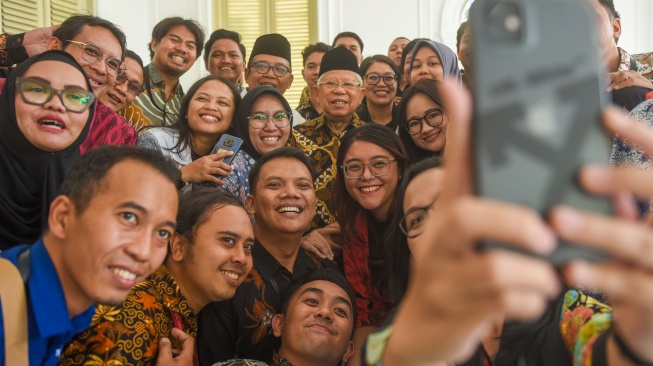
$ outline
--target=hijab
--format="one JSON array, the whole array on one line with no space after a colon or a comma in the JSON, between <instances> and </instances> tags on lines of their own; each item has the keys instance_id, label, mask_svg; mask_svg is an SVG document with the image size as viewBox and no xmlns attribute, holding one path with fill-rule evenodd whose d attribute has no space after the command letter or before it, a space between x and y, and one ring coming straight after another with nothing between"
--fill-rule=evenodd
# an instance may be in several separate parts
<instances>
[{"instance_id":1,"label":"hijab","mask_svg":"<svg viewBox=\"0 0 653 366\"><path fill-rule=\"evenodd\" d=\"M419 40L413 49L411 56L411 61L409 70L409 76L412 72L413 66L413 61L417 52L424 47L429 47L437 54L440 59L444 72L444 76L454 78L461 82L461 75L456 54L447 46L439 42L428 40Z\"/></svg>"},{"instance_id":2,"label":"hijab","mask_svg":"<svg viewBox=\"0 0 653 366\"><path fill-rule=\"evenodd\" d=\"M77 139L69 146L60 151L46 152L32 145L21 131L18 125L15 107L16 89L16 79L24 74L33 64L44 61L52 61L63 62L76 68L84 76L88 90L92 90L85 73L72 56L65 52L53 50L32 57L21 63L13 70L2 89L0 96L0 249L4 250L20 244L30 244L37 240L46 226L50 204L57 195L65 174L71 164L80 155L79 147L86 137L94 114L94 104L89 109L89 115L85 125Z\"/></svg>"},{"instance_id":3,"label":"hijab","mask_svg":"<svg viewBox=\"0 0 653 366\"><path fill-rule=\"evenodd\" d=\"M252 107L261 95L268 94L273 94L282 104L285 110L289 113L291 133L289 135L288 142L292 136L293 117L292 109L288 102L278 90L270 86L262 85L249 90L238 107L235 113L233 125L235 135L243 140L242 149L251 157L255 160L257 160L263 155L255 149L250 138L249 127L250 129L248 117L251 113Z\"/></svg>"}]
</instances>

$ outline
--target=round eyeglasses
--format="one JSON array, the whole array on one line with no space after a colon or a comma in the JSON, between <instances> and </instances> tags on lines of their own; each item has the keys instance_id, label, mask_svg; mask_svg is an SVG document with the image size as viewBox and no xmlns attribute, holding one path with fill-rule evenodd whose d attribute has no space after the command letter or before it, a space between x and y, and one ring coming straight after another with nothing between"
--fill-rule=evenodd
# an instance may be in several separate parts
<instances>
[{"instance_id":1,"label":"round eyeglasses","mask_svg":"<svg viewBox=\"0 0 653 366\"><path fill-rule=\"evenodd\" d=\"M290 69L284 65L280 64L277 64L273 66L268 64L264 62L256 62L249 66L259 73L264 74L268 73L272 69L274 75L278 77L282 77L289 73Z\"/></svg>"},{"instance_id":2,"label":"round eyeglasses","mask_svg":"<svg viewBox=\"0 0 653 366\"><path fill-rule=\"evenodd\" d=\"M346 178L351 179L358 179L363 176L366 165L372 175L377 177L382 176L389 174L390 168L390 164L397 161L394 159L383 160L376 160L371 162L367 164L359 163L353 163L342 165L341 168L342 168Z\"/></svg>"},{"instance_id":3,"label":"round eyeglasses","mask_svg":"<svg viewBox=\"0 0 653 366\"><path fill-rule=\"evenodd\" d=\"M82 57L87 63L92 64L96 63L104 58L105 62L107 66L107 73L113 76L117 76L123 73L126 69L122 60L116 58L112 58L105 55L103 51L98 45L91 43L87 43L69 40L61 40L63 41L72 43L76 44L82 48Z\"/></svg>"},{"instance_id":4,"label":"round eyeglasses","mask_svg":"<svg viewBox=\"0 0 653 366\"><path fill-rule=\"evenodd\" d=\"M292 115L289 112L283 111L278 112L271 116L269 116L265 113L260 112L254 113L247 117L253 129L262 129L266 127L268 123L268 121L272 121L275 126L280 129L285 127L289 125L292 118Z\"/></svg>"},{"instance_id":5,"label":"round eyeglasses","mask_svg":"<svg viewBox=\"0 0 653 366\"><path fill-rule=\"evenodd\" d=\"M133 95L135 96L139 96L144 90L144 86L134 81L129 81L127 77L126 77L124 73L122 73L116 77L115 85L120 85L126 82L128 82L127 87L128 92Z\"/></svg>"},{"instance_id":6,"label":"round eyeglasses","mask_svg":"<svg viewBox=\"0 0 653 366\"><path fill-rule=\"evenodd\" d=\"M399 224L400 230L409 238L414 238L422 234L426 226L425 223L428 218L429 211L433 208L435 201L429 205L424 207L418 207L410 209L402 218Z\"/></svg>"},{"instance_id":7,"label":"round eyeglasses","mask_svg":"<svg viewBox=\"0 0 653 366\"><path fill-rule=\"evenodd\" d=\"M318 87L324 86L323 87L328 90L333 90L339 87L339 86L345 89L346 90L351 91L362 86L358 83L350 81L339 82L334 80L330 80L328 81L320 82L318 83Z\"/></svg>"},{"instance_id":8,"label":"round eyeglasses","mask_svg":"<svg viewBox=\"0 0 653 366\"><path fill-rule=\"evenodd\" d=\"M44 82L36 79L30 78L17 77L16 82L16 88L21 96L22 100L26 103L41 106L50 101L54 95L58 95L65 109L70 112L81 113L88 109L95 100L95 96L92 92L75 87L67 88L63 90L59 90L51 87Z\"/></svg>"},{"instance_id":9,"label":"round eyeglasses","mask_svg":"<svg viewBox=\"0 0 653 366\"><path fill-rule=\"evenodd\" d=\"M396 84L398 80L398 76L392 74L382 75L372 73L365 76L364 77L364 78L369 85L376 85L382 80L383 80L384 84L388 86L392 86Z\"/></svg>"},{"instance_id":10,"label":"round eyeglasses","mask_svg":"<svg viewBox=\"0 0 653 366\"><path fill-rule=\"evenodd\" d=\"M439 127L443 122L443 108L435 108L427 111L425 115L421 118L412 118L407 121L404 126L410 135L415 135L419 134L422 130L422 121L432 127Z\"/></svg>"}]
</instances>

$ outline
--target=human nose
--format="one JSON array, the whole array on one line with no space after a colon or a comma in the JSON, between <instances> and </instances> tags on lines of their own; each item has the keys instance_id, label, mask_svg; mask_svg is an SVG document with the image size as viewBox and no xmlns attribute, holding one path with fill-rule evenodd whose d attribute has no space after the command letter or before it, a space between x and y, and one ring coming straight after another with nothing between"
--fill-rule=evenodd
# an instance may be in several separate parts
<instances>
[{"instance_id":1,"label":"human nose","mask_svg":"<svg viewBox=\"0 0 653 366\"><path fill-rule=\"evenodd\" d=\"M366 164L363 166L363 170L362 175L360 179L365 180L370 180L375 178L375 176L372 172L372 169L370 164Z\"/></svg>"},{"instance_id":2,"label":"human nose","mask_svg":"<svg viewBox=\"0 0 653 366\"><path fill-rule=\"evenodd\" d=\"M232 262L236 263L243 264L245 263L247 259L247 255L245 254L245 250L243 246L244 245L238 245L233 249L232 256Z\"/></svg>"},{"instance_id":3,"label":"human nose","mask_svg":"<svg viewBox=\"0 0 653 366\"><path fill-rule=\"evenodd\" d=\"M271 116L267 118L266 123L264 127L264 130L271 131L273 131L277 129L278 128L274 122L274 117Z\"/></svg>"},{"instance_id":4,"label":"human nose","mask_svg":"<svg viewBox=\"0 0 653 366\"><path fill-rule=\"evenodd\" d=\"M54 94L51 99L47 102L43 104L44 108L63 113L67 111L63 103L62 95L53 91Z\"/></svg>"},{"instance_id":5,"label":"human nose","mask_svg":"<svg viewBox=\"0 0 653 366\"><path fill-rule=\"evenodd\" d=\"M323 318L328 321L331 322L333 319L333 312L329 305L330 304L323 303L318 306L315 316L319 318Z\"/></svg>"},{"instance_id":6,"label":"human nose","mask_svg":"<svg viewBox=\"0 0 653 366\"><path fill-rule=\"evenodd\" d=\"M126 246L125 250L129 256L133 259L138 262L146 262L150 258L153 246L157 245L155 235L153 232L151 235L140 234L132 239L131 243Z\"/></svg>"}]
</instances>

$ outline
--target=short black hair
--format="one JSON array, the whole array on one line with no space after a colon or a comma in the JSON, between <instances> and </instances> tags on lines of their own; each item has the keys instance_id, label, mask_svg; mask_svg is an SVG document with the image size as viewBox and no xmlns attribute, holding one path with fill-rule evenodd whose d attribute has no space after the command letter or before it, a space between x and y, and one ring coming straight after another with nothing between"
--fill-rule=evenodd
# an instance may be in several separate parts
<instances>
[{"instance_id":1,"label":"short black hair","mask_svg":"<svg viewBox=\"0 0 653 366\"><path fill-rule=\"evenodd\" d=\"M168 33L171 28L179 25L184 26L194 35L196 43L196 57L199 58L202 52L202 46L204 43L205 34L201 25L193 19L184 19L180 17L168 17L156 24L152 32L152 40L154 40L158 43ZM149 42L147 46L150 52L150 58L154 58L154 53Z\"/></svg>"},{"instance_id":2,"label":"short black hair","mask_svg":"<svg viewBox=\"0 0 653 366\"><path fill-rule=\"evenodd\" d=\"M372 65L377 62L386 64L392 69L396 76L400 76L402 73L401 71L394 62L394 61L385 55L377 54L378 55L368 56L362 61L360 65L360 69L359 73L361 77L364 77L367 70Z\"/></svg>"},{"instance_id":3,"label":"short black hair","mask_svg":"<svg viewBox=\"0 0 653 366\"><path fill-rule=\"evenodd\" d=\"M170 159L165 158L159 151L135 146L118 146L111 145L100 147L89 151L74 162L65 176L59 194L68 196L75 206L78 214L82 213L88 206L95 194L99 191L104 180L110 169L122 161L130 160L146 164L159 172L175 186L180 176L180 172ZM147 182L134 182L134 184L147 184Z\"/></svg>"},{"instance_id":4,"label":"short black hair","mask_svg":"<svg viewBox=\"0 0 653 366\"><path fill-rule=\"evenodd\" d=\"M108 30L115 36L119 43L121 48L121 59L124 58L126 50L126 36L122 30L113 23L109 21L96 16L83 14L73 14L64 21L56 30L52 32L52 36L58 38L62 43L62 49L70 43L69 40L71 40L80 33L85 25L104 28Z\"/></svg>"},{"instance_id":5,"label":"short black hair","mask_svg":"<svg viewBox=\"0 0 653 366\"><path fill-rule=\"evenodd\" d=\"M143 62L140 56L133 51L128 49L125 53L125 58L129 58L134 59L143 69L144 65Z\"/></svg>"},{"instance_id":6,"label":"short black hair","mask_svg":"<svg viewBox=\"0 0 653 366\"><path fill-rule=\"evenodd\" d=\"M356 39L360 46L360 50L362 54L364 46L362 39L354 32L345 31L338 34L334 39L332 43L332 47L335 47L336 45L337 40L344 37L350 37Z\"/></svg>"},{"instance_id":7,"label":"short black hair","mask_svg":"<svg viewBox=\"0 0 653 366\"><path fill-rule=\"evenodd\" d=\"M281 314L286 314L290 301L301 287L308 283L316 281L325 281L333 283L343 289L348 295L352 310L353 317L352 328L352 334L356 327L357 315L355 298L355 294L351 286L343 275L339 272L330 268L323 267L311 270L295 278L291 281L286 289L282 294L281 299Z\"/></svg>"},{"instance_id":8,"label":"short black hair","mask_svg":"<svg viewBox=\"0 0 653 366\"><path fill-rule=\"evenodd\" d=\"M314 166L314 160L303 151L300 148L285 146L269 152L265 154L255 162L249 173L248 179L250 186L250 192L253 196L256 191L256 187L262 167L267 163L278 158L289 158L297 160L306 166L309 171L313 182L317 177L317 173Z\"/></svg>"},{"instance_id":9,"label":"short black hair","mask_svg":"<svg viewBox=\"0 0 653 366\"><path fill-rule=\"evenodd\" d=\"M204 47L204 58L205 64L208 62L209 54L212 46L217 40L222 39L228 39L234 41L238 46L241 52L243 60L247 59L246 58L246 48L242 43L242 39L241 35L237 32L229 30L223 29L218 29L211 34L209 39L206 43Z\"/></svg>"},{"instance_id":10,"label":"short black hair","mask_svg":"<svg viewBox=\"0 0 653 366\"><path fill-rule=\"evenodd\" d=\"M330 46L322 42L317 42L319 43L309 45L302 50L303 66L307 65L306 64L307 59L312 53L319 52L325 53L333 48L333 47Z\"/></svg>"},{"instance_id":11,"label":"short black hair","mask_svg":"<svg viewBox=\"0 0 653 366\"><path fill-rule=\"evenodd\" d=\"M610 20L615 19L620 19L620 15L616 9L613 0L599 0L599 2L607 11L610 18Z\"/></svg>"},{"instance_id":12,"label":"short black hair","mask_svg":"<svg viewBox=\"0 0 653 366\"><path fill-rule=\"evenodd\" d=\"M459 49L461 41L465 31L468 27L470 23L466 21L461 23L457 31L456 36L456 52L459 52Z\"/></svg>"},{"instance_id":13,"label":"short black hair","mask_svg":"<svg viewBox=\"0 0 653 366\"><path fill-rule=\"evenodd\" d=\"M239 207L245 210L245 208L240 200L230 192L222 187L216 188L204 188L196 189L180 195L179 208L177 216L177 225L175 231L186 239L192 244L198 228L208 220L214 210L219 209L225 206L234 206Z\"/></svg>"}]
</instances>

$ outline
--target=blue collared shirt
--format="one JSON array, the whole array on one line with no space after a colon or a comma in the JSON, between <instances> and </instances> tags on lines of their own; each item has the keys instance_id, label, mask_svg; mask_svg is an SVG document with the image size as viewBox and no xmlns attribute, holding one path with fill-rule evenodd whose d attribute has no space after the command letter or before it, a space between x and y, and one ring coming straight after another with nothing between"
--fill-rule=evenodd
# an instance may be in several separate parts
<instances>
[{"instance_id":1,"label":"blue collared shirt","mask_svg":"<svg viewBox=\"0 0 653 366\"><path fill-rule=\"evenodd\" d=\"M52 261L44 246L43 242L39 239L31 248L29 260L30 266L30 272L28 280L28 324L30 365L54 366L58 361L64 346L73 336L89 327L94 313L94 306L71 319L69 316L62 286ZM16 264L18 255L28 248L25 244L0 253L0 256L5 258ZM0 313L0 365L5 365L4 332L4 321Z\"/></svg>"}]
</instances>

